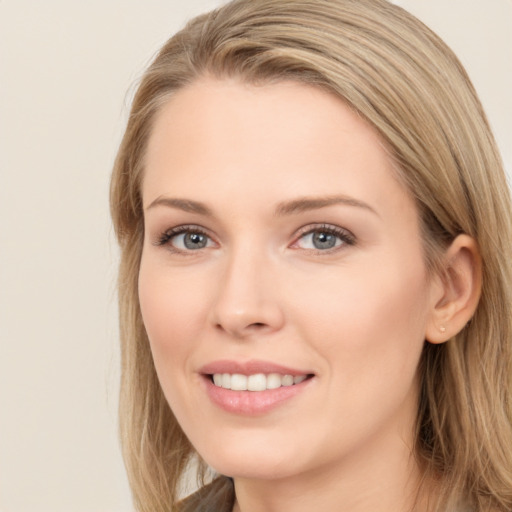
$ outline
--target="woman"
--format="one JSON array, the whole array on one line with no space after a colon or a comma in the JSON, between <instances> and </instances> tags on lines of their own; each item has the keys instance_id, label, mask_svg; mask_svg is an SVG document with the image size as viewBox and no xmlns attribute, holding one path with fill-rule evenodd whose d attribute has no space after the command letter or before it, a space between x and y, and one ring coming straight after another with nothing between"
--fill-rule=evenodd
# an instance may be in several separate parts
<instances>
[{"instance_id":1,"label":"woman","mask_svg":"<svg viewBox=\"0 0 512 512\"><path fill-rule=\"evenodd\" d=\"M189 510L323 510L509 511L512 506L512 436L510 403L511 347L511 204L501 162L484 113L469 80L453 53L428 29L405 11L382 0L238 0L194 20L167 42L142 78L114 168L111 196L112 214L122 253L119 286L123 369L120 412L123 450L138 511ZM197 454L200 483L213 467L215 480L181 503L178 494L183 478L193 470Z\"/></svg>"}]
</instances>

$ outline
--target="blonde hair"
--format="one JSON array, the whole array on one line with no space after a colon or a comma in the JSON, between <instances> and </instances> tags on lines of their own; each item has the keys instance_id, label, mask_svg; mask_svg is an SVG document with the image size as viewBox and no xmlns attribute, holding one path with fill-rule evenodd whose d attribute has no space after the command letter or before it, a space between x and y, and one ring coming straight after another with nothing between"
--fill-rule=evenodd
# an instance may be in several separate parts
<instances>
[{"instance_id":1,"label":"blonde hair","mask_svg":"<svg viewBox=\"0 0 512 512\"><path fill-rule=\"evenodd\" d=\"M252 85L291 79L333 92L377 129L387 146L399 173L415 199L422 221L426 262L431 272L439 271L439 258L447 244L462 232L477 240L483 261L483 288L476 314L462 332L443 345L426 344L420 365L421 387L417 426L416 454L426 478L438 482L430 510L448 510L464 496L475 511L510 511L512 507L512 437L511 386L512 364L512 234L510 198L502 164L484 112L469 79L453 52L434 34L410 14L384 0L236 0L219 9L196 18L166 43L141 79L114 168L111 186L111 211L121 250L119 293L122 360L120 427L125 460L137 511L168 511L176 507L178 484L194 452L166 402L157 379L139 307L137 283L143 236L143 215L140 190L146 148L155 114L175 91L206 75L221 78L236 77Z\"/></svg>"}]
</instances>

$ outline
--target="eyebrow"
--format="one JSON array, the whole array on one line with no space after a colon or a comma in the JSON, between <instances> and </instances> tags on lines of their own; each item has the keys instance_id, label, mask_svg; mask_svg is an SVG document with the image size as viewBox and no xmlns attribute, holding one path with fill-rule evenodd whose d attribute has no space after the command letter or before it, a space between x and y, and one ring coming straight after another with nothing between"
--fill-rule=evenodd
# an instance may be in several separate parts
<instances>
[{"instance_id":1,"label":"eyebrow","mask_svg":"<svg viewBox=\"0 0 512 512\"><path fill-rule=\"evenodd\" d=\"M340 204L364 209L370 211L378 216L378 213L371 206L364 202L348 196L340 195L335 196L317 197L305 197L279 203L275 211L275 216L284 216L296 214ZM206 216L213 216L212 210L203 203L188 199L172 198L164 196L159 196L145 209L148 210L158 206L164 206L181 210L190 213Z\"/></svg>"},{"instance_id":2,"label":"eyebrow","mask_svg":"<svg viewBox=\"0 0 512 512\"><path fill-rule=\"evenodd\" d=\"M212 212L207 206L202 203L195 201L187 199L172 198L163 196L160 196L153 201L146 209L147 210L151 209L157 206L164 206L182 210L189 213L193 213L205 216L213 216Z\"/></svg>"},{"instance_id":3,"label":"eyebrow","mask_svg":"<svg viewBox=\"0 0 512 512\"><path fill-rule=\"evenodd\" d=\"M366 203L357 199L348 196L340 195L335 196L317 197L312 198L308 197L300 198L290 201L280 203L276 209L276 216L282 216L296 214L308 211L327 207L340 204L365 209L379 216L376 210Z\"/></svg>"}]
</instances>

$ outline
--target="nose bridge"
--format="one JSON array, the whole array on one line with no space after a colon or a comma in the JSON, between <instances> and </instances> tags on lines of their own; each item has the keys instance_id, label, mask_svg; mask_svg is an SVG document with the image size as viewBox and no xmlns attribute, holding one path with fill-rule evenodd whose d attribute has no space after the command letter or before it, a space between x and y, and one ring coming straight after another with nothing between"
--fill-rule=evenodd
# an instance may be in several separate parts
<instances>
[{"instance_id":1,"label":"nose bridge","mask_svg":"<svg viewBox=\"0 0 512 512\"><path fill-rule=\"evenodd\" d=\"M216 327L238 338L242 338L254 333L271 332L281 328L283 321L283 313L277 297L276 290L275 276L271 259L265 252L253 244L247 242L234 248L227 254L213 309L213 320Z\"/></svg>"}]
</instances>

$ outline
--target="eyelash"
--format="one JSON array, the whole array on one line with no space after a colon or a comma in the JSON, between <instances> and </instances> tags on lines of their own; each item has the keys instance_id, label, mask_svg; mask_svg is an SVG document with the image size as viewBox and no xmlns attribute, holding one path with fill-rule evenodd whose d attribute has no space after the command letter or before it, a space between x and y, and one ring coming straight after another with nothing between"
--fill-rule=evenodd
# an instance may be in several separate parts
<instances>
[{"instance_id":1,"label":"eyelash","mask_svg":"<svg viewBox=\"0 0 512 512\"><path fill-rule=\"evenodd\" d=\"M308 235L315 233L324 233L335 236L341 240L341 244L332 248L326 249L309 249L316 253L327 254L340 250L344 246L352 246L356 244L356 238L351 232L343 228L337 226L326 224L318 224L320 225L307 226L301 229L293 242L292 247L298 243L302 239ZM182 225L168 230L164 232L159 236L154 245L159 246L168 246L171 251L176 253L185 254L195 252L194 250L183 250L172 246L171 240L179 235L190 233L203 235L209 239L213 240L209 233L198 225Z\"/></svg>"}]
</instances>

